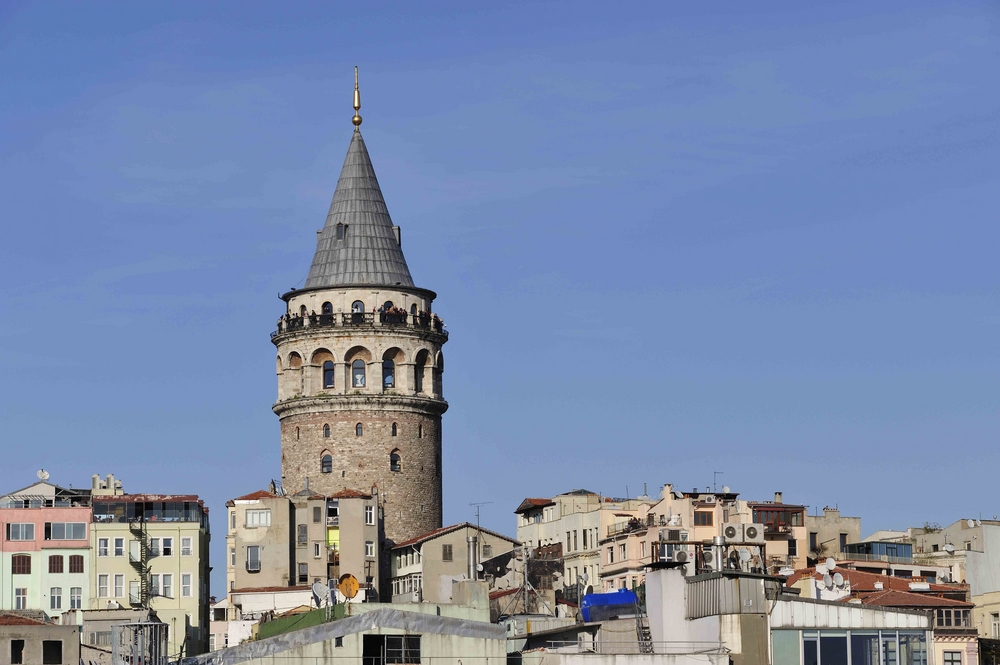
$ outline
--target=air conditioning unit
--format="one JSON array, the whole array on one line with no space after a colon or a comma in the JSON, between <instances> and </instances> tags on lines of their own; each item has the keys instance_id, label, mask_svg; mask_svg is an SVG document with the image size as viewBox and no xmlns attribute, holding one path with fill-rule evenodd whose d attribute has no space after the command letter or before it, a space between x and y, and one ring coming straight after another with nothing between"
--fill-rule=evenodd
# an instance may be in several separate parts
<instances>
[{"instance_id":1,"label":"air conditioning unit","mask_svg":"<svg viewBox=\"0 0 1000 665\"><path fill-rule=\"evenodd\" d=\"M707 548L703 550L703 562L705 567L711 570L716 571L721 570L722 559L720 551L713 547L712 549Z\"/></svg>"},{"instance_id":2,"label":"air conditioning unit","mask_svg":"<svg viewBox=\"0 0 1000 665\"><path fill-rule=\"evenodd\" d=\"M748 543L761 544L765 543L764 532L765 526L762 524L751 523L753 524L745 524L743 532L744 542Z\"/></svg>"},{"instance_id":3,"label":"air conditioning unit","mask_svg":"<svg viewBox=\"0 0 1000 665\"><path fill-rule=\"evenodd\" d=\"M672 561L687 561L690 556L688 552L688 546L685 544L677 544L669 543L664 546L665 560ZM683 554L683 559L676 558L681 554Z\"/></svg>"},{"instance_id":4,"label":"air conditioning unit","mask_svg":"<svg viewBox=\"0 0 1000 665\"><path fill-rule=\"evenodd\" d=\"M658 533L660 542L685 542L688 540L689 532L677 529L660 529Z\"/></svg>"},{"instance_id":5,"label":"air conditioning unit","mask_svg":"<svg viewBox=\"0 0 1000 665\"><path fill-rule=\"evenodd\" d=\"M709 504L715 504L717 499L714 495L709 495L704 498L704 503Z\"/></svg>"},{"instance_id":6,"label":"air conditioning unit","mask_svg":"<svg viewBox=\"0 0 1000 665\"><path fill-rule=\"evenodd\" d=\"M688 551L679 549L673 553L672 560L679 563L687 563L690 557Z\"/></svg>"},{"instance_id":7,"label":"air conditioning unit","mask_svg":"<svg viewBox=\"0 0 1000 665\"><path fill-rule=\"evenodd\" d=\"M724 523L722 526L722 534L725 538L727 542L734 543L739 543L744 541L744 525L741 523Z\"/></svg>"}]
</instances>

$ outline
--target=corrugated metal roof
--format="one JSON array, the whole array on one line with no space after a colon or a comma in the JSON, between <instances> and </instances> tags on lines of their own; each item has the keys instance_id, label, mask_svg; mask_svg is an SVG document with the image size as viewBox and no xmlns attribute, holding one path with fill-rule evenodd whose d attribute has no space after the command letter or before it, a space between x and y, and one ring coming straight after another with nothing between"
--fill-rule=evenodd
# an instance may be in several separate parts
<instances>
[{"instance_id":1,"label":"corrugated metal roof","mask_svg":"<svg viewBox=\"0 0 1000 665\"><path fill-rule=\"evenodd\" d=\"M305 289L357 285L397 285L413 287L413 282L400 246L361 133L356 130L353 134L324 228L318 235L317 248L305 285ZM342 238L338 239L337 225L347 226Z\"/></svg>"}]
</instances>

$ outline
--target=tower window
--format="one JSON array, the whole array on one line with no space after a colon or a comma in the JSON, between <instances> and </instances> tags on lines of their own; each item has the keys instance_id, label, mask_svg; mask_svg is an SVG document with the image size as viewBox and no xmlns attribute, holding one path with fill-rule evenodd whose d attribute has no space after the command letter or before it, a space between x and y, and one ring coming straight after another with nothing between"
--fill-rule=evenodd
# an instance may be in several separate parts
<instances>
[{"instance_id":1,"label":"tower window","mask_svg":"<svg viewBox=\"0 0 1000 665\"><path fill-rule=\"evenodd\" d=\"M391 452L390 457L390 470L394 472L401 472L401 458L398 449Z\"/></svg>"},{"instance_id":2,"label":"tower window","mask_svg":"<svg viewBox=\"0 0 1000 665\"><path fill-rule=\"evenodd\" d=\"M299 440L300 438L300 428L298 427L296 427L296 440Z\"/></svg>"},{"instance_id":3,"label":"tower window","mask_svg":"<svg viewBox=\"0 0 1000 665\"><path fill-rule=\"evenodd\" d=\"M336 226L336 236L335 236L337 240L344 240L346 236L347 226L342 223L338 223Z\"/></svg>"},{"instance_id":4,"label":"tower window","mask_svg":"<svg viewBox=\"0 0 1000 665\"><path fill-rule=\"evenodd\" d=\"M417 306L414 302L414 304L412 304L410 308L410 312L412 315L416 315L418 310L417 311Z\"/></svg>"},{"instance_id":5,"label":"tower window","mask_svg":"<svg viewBox=\"0 0 1000 665\"><path fill-rule=\"evenodd\" d=\"M391 360L384 360L382 365L383 373L383 385L384 389L391 389L395 387L394 366L394 362Z\"/></svg>"},{"instance_id":6,"label":"tower window","mask_svg":"<svg viewBox=\"0 0 1000 665\"><path fill-rule=\"evenodd\" d=\"M394 308L394 303L390 300L388 300L384 302L383 307L383 311L388 312Z\"/></svg>"},{"instance_id":7,"label":"tower window","mask_svg":"<svg viewBox=\"0 0 1000 665\"><path fill-rule=\"evenodd\" d=\"M333 463L331 455L327 454L321 458L321 473L327 474L332 472Z\"/></svg>"},{"instance_id":8,"label":"tower window","mask_svg":"<svg viewBox=\"0 0 1000 665\"><path fill-rule=\"evenodd\" d=\"M360 437L361 436L363 435L363 427L361 423L358 423L355 428L356 432L356 436Z\"/></svg>"},{"instance_id":9,"label":"tower window","mask_svg":"<svg viewBox=\"0 0 1000 665\"><path fill-rule=\"evenodd\" d=\"M422 425L418 425L418 438L422 438Z\"/></svg>"},{"instance_id":10,"label":"tower window","mask_svg":"<svg viewBox=\"0 0 1000 665\"><path fill-rule=\"evenodd\" d=\"M328 316L333 314L333 308L331 302L324 302L321 307L321 314L324 315L328 315Z\"/></svg>"},{"instance_id":11,"label":"tower window","mask_svg":"<svg viewBox=\"0 0 1000 665\"><path fill-rule=\"evenodd\" d=\"M391 436L397 436L397 423L392 423L391 428Z\"/></svg>"},{"instance_id":12,"label":"tower window","mask_svg":"<svg viewBox=\"0 0 1000 665\"><path fill-rule=\"evenodd\" d=\"M331 429L329 424L324 424L323 429L323 434L324 438L329 438L331 433Z\"/></svg>"},{"instance_id":13,"label":"tower window","mask_svg":"<svg viewBox=\"0 0 1000 665\"><path fill-rule=\"evenodd\" d=\"M366 384L366 368L365 361L361 359L357 359L352 364L352 386L358 388L363 388Z\"/></svg>"},{"instance_id":14,"label":"tower window","mask_svg":"<svg viewBox=\"0 0 1000 665\"><path fill-rule=\"evenodd\" d=\"M301 305L300 308L299 313L300 311L300 316L305 317L307 314L307 309L305 305Z\"/></svg>"},{"instance_id":15,"label":"tower window","mask_svg":"<svg viewBox=\"0 0 1000 665\"><path fill-rule=\"evenodd\" d=\"M364 304L361 300L353 301L351 309L352 313L364 313Z\"/></svg>"},{"instance_id":16,"label":"tower window","mask_svg":"<svg viewBox=\"0 0 1000 665\"><path fill-rule=\"evenodd\" d=\"M323 388L334 388L335 367L334 363L328 360L323 363Z\"/></svg>"}]
</instances>

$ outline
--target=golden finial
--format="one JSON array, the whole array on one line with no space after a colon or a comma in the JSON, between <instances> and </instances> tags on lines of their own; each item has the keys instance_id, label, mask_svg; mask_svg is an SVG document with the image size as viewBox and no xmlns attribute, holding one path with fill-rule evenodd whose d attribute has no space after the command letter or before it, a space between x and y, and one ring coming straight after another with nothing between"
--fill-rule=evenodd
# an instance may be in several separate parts
<instances>
[{"instance_id":1,"label":"golden finial","mask_svg":"<svg viewBox=\"0 0 1000 665\"><path fill-rule=\"evenodd\" d=\"M356 65L355 70L355 79L354 102L353 107L355 110L355 114L352 121L356 128L359 128L362 122L362 118L358 113L361 107L360 95L358 81L358 68Z\"/></svg>"}]
</instances>

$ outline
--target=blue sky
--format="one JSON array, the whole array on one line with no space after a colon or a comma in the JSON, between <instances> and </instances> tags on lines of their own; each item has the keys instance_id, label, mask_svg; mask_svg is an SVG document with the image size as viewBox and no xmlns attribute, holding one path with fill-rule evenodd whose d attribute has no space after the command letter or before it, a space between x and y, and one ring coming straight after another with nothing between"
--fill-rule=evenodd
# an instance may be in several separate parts
<instances>
[{"instance_id":1,"label":"blue sky","mask_svg":"<svg viewBox=\"0 0 1000 665\"><path fill-rule=\"evenodd\" d=\"M59 484L87 484L92 473L119 475L128 491L198 492L213 508L217 594L223 591L224 502L280 476L271 330L283 307L277 297L306 274L350 137L352 67L361 66L365 138L416 283L439 292L437 309L450 328L445 379L445 520L472 519L471 502L484 502L483 525L512 533L519 499L583 487L611 495L712 485L713 474L747 498L769 498L773 491L817 509L829 504L863 518L863 532L1000 513L995 486L1000 380L997 244L1000 11L994 3L683 3L454 3L242 3L3 4L0 8L0 170L3 240L0 244L0 489L22 487L44 466Z\"/></svg>"}]
</instances>

